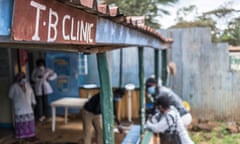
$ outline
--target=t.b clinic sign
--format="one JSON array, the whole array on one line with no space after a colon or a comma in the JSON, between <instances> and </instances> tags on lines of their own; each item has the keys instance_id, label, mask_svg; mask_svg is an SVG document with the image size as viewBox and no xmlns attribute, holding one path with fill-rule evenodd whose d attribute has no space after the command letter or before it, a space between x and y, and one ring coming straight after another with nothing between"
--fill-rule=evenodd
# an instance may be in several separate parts
<instances>
[{"instance_id":1,"label":"t.b clinic sign","mask_svg":"<svg viewBox=\"0 0 240 144\"><path fill-rule=\"evenodd\" d=\"M56 43L87 44L95 44L97 16L87 13L81 10L64 4L54 0L16 0L14 4L13 27L12 32L12 36L13 40L20 41L35 41L52 43Z\"/></svg>"}]
</instances>

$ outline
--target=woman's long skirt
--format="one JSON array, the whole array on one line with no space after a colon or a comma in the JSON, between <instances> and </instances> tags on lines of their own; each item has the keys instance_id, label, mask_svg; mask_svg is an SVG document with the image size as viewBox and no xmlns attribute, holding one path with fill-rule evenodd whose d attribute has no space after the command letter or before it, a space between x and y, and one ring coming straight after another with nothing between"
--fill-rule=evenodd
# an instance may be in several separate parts
<instances>
[{"instance_id":1,"label":"woman's long skirt","mask_svg":"<svg viewBox=\"0 0 240 144\"><path fill-rule=\"evenodd\" d=\"M24 138L28 138L36 136L35 135L35 124L34 117L33 113L29 113L31 114L16 115L15 120L16 124L15 126L15 130L16 138L20 139Z\"/></svg>"}]
</instances>

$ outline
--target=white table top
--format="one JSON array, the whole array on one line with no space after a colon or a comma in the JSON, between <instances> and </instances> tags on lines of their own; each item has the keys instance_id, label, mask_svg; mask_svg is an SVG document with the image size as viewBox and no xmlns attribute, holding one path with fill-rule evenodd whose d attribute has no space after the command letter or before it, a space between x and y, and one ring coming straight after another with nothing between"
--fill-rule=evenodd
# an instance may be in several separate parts
<instances>
[{"instance_id":1,"label":"white table top","mask_svg":"<svg viewBox=\"0 0 240 144\"><path fill-rule=\"evenodd\" d=\"M51 105L51 106L58 107L62 106L63 107L78 107L82 108L87 101L89 99L85 98L77 98L66 97L59 99L52 102Z\"/></svg>"}]
</instances>

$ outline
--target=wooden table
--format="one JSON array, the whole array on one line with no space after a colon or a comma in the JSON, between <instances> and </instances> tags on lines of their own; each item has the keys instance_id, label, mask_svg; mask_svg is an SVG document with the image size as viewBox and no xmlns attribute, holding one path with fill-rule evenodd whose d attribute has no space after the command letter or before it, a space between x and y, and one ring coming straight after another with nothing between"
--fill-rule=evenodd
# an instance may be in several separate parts
<instances>
[{"instance_id":1,"label":"wooden table","mask_svg":"<svg viewBox=\"0 0 240 144\"><path fill-rule=\"evenodd\" d=\"M84 106L85 102L89 99L85 98L75 98L65 97L54 101L49 105L51 105L52 113L52 132L56 131L55 130L56 124L56 107L64 107L65 109L65 113L64 117L65 117L64 119L65 125L68 121L68 109L69 107L74 108L80 108L80 109Z\"/></svg>"}]
</instances>

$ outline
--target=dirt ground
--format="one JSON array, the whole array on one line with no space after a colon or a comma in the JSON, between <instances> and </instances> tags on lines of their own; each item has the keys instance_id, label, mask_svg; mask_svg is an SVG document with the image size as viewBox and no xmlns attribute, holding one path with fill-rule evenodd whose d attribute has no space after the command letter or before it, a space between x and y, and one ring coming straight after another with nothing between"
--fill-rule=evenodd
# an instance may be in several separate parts
<instances>
[{"instance_id":1,"label":"dirt ground","mask_svg":"<svg viewBox=\"0 0 240 144\"><path fill-rule=\"evenodd\" d=\"M34 141L17 141L14 137L14 129L0 129L0 144L82 144L84 139L82 129L82 123L80 115L69 115L67 124L64 124L64 117L59 115L56 119L56 128L55 132L52 132L51 127L51 117L47 121L41 122L36 122L36 136L38 140ZM240 144L240 122L227 122L205 121L199 121L194 120L189 128L189 132L193 141L197 144ZM127 131L131 125L128 121L121 121L121 122L125 129L125 133L117 133L119 132L114 133L115 137L115 144L121 144L121 143L126 135ZM94 137L92 144L96 144ZM136 121L132 123L132 124L136 124L138 122Z\"/></svg>"},{"instance_id":2,"label":"dirt ground","mask_svg":"<svg viewBox=\"0 0 240 144\"><path fill-rule=\"evenodd\" d=\"M43 122L36 122L36 134L37 140L33 141L17 141L14 137L14 133L13 135L14 130L8 131L8 135L3 136L5 137L0 138L0 144L51 144L82 144L83 142L83 134L82 130L83 128L81 118L79 115L69 115L67 124L64 124L64 117L59 115L56 119L56 128L55 132L52 132L51 127L51 118ZM115 135L115 144L120 144L123 140L127 132L123 133L116 132ZM123 126L124 124L125 128L129 127L130 123L124 122L123 121ZM93 141L95 141L94 137ZM97 143L93 142L93 144Z\"/></svg>"}]
</instances>

